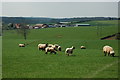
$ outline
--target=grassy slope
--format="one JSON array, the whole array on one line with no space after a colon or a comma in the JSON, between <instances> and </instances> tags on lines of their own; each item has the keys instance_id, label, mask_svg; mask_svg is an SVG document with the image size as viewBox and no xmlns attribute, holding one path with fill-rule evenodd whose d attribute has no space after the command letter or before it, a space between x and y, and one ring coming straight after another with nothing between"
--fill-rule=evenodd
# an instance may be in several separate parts
<instances>
[{"instance_id":1,"label":"grassy slope","mask_svg":"<svg viewBox=\"0 0 120 80\"><path fill-rule=\"evenodd\" d=\"M23 37L19 35L14 31L5 31L3 35L3 65L4 63L3 67L3 77L6 78L69 78L117 78L118 71L118 67L117 63L118 59L117 57L108 57L103 56L102 47L107 44L108 45L112 46L115 50L116 51L116 55L118 55L118 47L117 40L102 40L104 41L99 40L99 36L97 36L96 31L96 27L93 26L89 27L81 27L61 28L55 28L45 29L35 30L31 30L26 41L21 38ZM58 52L58 54L56 55L49 55L51 54L45 55L43 51L38 51L37 48L37 44L40 43L57 43L61 45L62 47L62 52ZM74 52L74 56L65 56L64 51L66 47L71 47L73 44L76 48ZM117 31L113 28L115 27L111 27L104 33L105 32L101 33L108 35L109 33L113 34ZM18 44L22 42L28 43L33 42L24 48L20 48L19 49ZM84 45L88 48L86 50L82 50L78 48L82 45Z\"/></svg>"},{"instance_id":2,"label":"grassy slope","mask_svg":"<svg viewBox=\"0 0 120 80\"><path fill-rule=\"evenodd\" d=\"M98 35L100 38L103 37L110 35L111 35L118 32L118 20L104 20L106 21L102 20L104 21L96 21L84 22L87 23L91 24L91 25L96 27L97 30L99 35Z\"/></svg>"}]
</instances>

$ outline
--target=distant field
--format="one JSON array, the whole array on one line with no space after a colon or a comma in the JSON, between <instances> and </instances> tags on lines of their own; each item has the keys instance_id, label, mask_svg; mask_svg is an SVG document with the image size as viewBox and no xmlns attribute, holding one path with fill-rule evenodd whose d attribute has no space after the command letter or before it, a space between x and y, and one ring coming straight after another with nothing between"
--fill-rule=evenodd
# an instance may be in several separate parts
<instances>
[{"instance_id":1,"label":"distant field","mask_svg":"<svg viewBox=\"0 0 120 80\"><path fill-rule=\"evenodd\" d=\"M59 28L50 28L42 29L30 30L26 40L23 39L23 36L17 34L15 30L7 30L3 32L3 78L118 78L118 40L100 40L100 38L109 35L116 33L117 33L117 25L116 21L110 22L112 21L95 21L91 22L88 22L94 25L86 27L83 26L81 27ZM48 54L46 55L44 51L38 51L37 48L38 43L50 43L54 44L56 43L62 46L62 52L58 52L55 56L55 54ZM116 53L116 57L114 57L104 56L103 52L102 51L102 47L105 45L109 45L113 47ZM65 48L70 47L75 46L76 48L73 53L76 56L69 56L69 57L64 54ZM19 43L26 43L30 44L28 45L24 48L17 47ZM82 45L86 46L87 49L83 50L80 49L81 44ZM100 26L100 24L113 24L112 26L110 25L102 25ZM97 26L102 27L98 30ZM93 24L97 22L97 25Z\"/></svg>"}]
</instances>

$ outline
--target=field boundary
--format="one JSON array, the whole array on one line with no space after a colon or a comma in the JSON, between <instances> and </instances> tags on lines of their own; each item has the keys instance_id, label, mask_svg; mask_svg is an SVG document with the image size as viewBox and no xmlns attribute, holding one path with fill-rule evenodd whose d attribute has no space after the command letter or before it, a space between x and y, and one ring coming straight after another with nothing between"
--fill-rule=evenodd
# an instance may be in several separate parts
<instances>
[{"instance_id":1,"label":"field boundary","mask_svg":"<svg viewBox=\"0 0 120 80\"><path fill-rule=\"evenodd\" d=\"M116 39L116 35L119 34L120 34L120 33L116 33L112 35L110 35L99 39L104 40L111 40Z\"/></svg>"},{"instance_id":2,"label":"field boundary","mask_svg":"<svg viewBox=\"0 0 120 80\"><path fill-rule=\"evenodd\" d=\"M87 76L87 78L94 78L97 74L110 67L114 65L119 63L120 61L117 61L113 62L109 64L108 64L102 68L98 70L97 70L91 75Z\"/></svg>"}]
</instances>

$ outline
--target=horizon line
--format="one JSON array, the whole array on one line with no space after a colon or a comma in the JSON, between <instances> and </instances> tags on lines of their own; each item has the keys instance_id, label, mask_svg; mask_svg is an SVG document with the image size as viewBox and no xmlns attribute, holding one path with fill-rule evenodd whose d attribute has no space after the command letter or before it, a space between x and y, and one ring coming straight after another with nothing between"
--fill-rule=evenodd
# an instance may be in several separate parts
<instances>
[{"instance_id":1,"label":"horizon line","mask_svg":"<svg viewBox=\"0 0 120 80\"><path fill-rule=\"evenodd\" d=\"M1 16L0 14L0 17L31 17L36 18L34 17L45 18L77 18L90 17L111 17L116 18L120 18L119 16L79 16L67 17L54 17L42 16Z\"/></svg>"}]
</instances>

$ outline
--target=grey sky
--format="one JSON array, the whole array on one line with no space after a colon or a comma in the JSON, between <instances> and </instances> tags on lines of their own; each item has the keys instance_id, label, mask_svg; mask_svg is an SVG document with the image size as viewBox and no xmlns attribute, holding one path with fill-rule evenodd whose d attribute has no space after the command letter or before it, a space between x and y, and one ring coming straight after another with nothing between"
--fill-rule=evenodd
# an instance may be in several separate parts
<instances>
[{"instance_id":1,"label":"grey sky","mask_svg":"<svg viewBox=\"0 0 120 80\"><path fill-rule=\"evenodd\" d=\"M0 0L3 2L119 2L120 0Z\"/></svg>"},{"instance_id":2,"label":"grey sky","mask_svg":"<svg viewBox=\"0 0 120 80\"><path fill-rule=\"evenodd\" d=\"M79 17L83 16L81 17L94 16L113 16L117 17L118 15L118 2L3 2L2 5L2 15L5 16L34 16L51 17Z\"/></svg>"}]
</instances>

